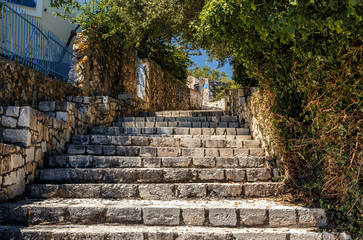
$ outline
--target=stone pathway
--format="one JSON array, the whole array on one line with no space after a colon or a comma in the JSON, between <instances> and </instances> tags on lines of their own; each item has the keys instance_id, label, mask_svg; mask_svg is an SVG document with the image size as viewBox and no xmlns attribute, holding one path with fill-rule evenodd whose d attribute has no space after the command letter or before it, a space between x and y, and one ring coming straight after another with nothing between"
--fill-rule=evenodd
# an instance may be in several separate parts
<instances>
[{"instance_id":1,"label":"stone pathway","mask_svg":"<svg viewBox=\"0 0 363 240\"><path fill-rule=\"evenodd\" d=\"M140 117L130 118L121 118L110 127L93 127L89 129L89 135L74 135L65 155L51 156L46 159L42 169L38 169L36 182L28 187L28 195L29 199L17 202L0 204L0 239L150 239L171 240L214 239L256 239L311 240L350 239L344 234L335 234L318 231L328 224L324 210L299 207L279 200L278 196L284 193L284 184L271 181L277 173L274 160L265 156L265 151L259 141L252 140L248 129L241 128L237 117L229 116L223 111L171 111L144 114Z\"/></svg>"}]
</instances>

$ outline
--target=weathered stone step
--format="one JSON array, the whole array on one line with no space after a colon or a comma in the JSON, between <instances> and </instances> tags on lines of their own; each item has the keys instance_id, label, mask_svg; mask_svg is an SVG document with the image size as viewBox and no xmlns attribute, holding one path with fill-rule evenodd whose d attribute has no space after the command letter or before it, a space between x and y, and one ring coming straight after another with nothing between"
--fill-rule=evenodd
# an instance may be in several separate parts
<instances>
[{"instance_id":1,"label":"weathered stone step","mask_svg":"<svg viewBox=\"0 0 363 240\"><path fill-rule=\"evenodd\" d=\"M275 166L274 161L269 157L214 157L206 158L184 157L131 157L109 156L91 156L69 155L57 155L53 156L49 156L45 162L45 167L52 168L142 168L140 167L149 168L186 168L190 167L199 168L270 168Z\"/></svg>"},{"instance_id":2,"label":"weathered stone step","mask_svg":"<svg viewBox=\"0 0 363 240\"><path fill-rule=\"evenodd\" d=\"M90 198L121 199L125 198L144 199L148 200L153 199L159 200L207 198L216 199L239 199L242 197L273 197L278 196L284 193L285 187L283 183L258 182L260 183L181 183L159 184L86 184L33 184L28 187L29 197L38 198L47 198L51 197L70 198Z\"/></svg>"},{"instance_id":3,"label":"weathered stone step","mask_svg":"<svg viewBox=\"0 0 363 240\"><path fill-rule=\"evenodd\" d=\"M213 116L229 116L229 112L227 111L219 111L213 110L215 111L207 110L190 110L188 111L168 111L148 112L144 112L139 114L140 117L194 117Z\"/></svg>"},{"instance_id":4,"label":"weathered stone step","mask_svg":"<svg viewBox=\"0 0 363 240\"><path fill-rule=\"evenodd\" d=\"M6 204L0 204L1 214L1 224L8 224L31 225L40 224L44 225L49 224L102 224L106 223L113 224L140 224L152 226L181 226L185 225L194 226L203 226L244 228L249 227L264 227L268 228L285 227L321 227L327 225L327 219L324 210L317 208L307 208L291 206L287 203L283 204L275 201L254 199L250 200L196 200L192 201L180 200L171 200L167 201L155 200L116 200L94 199L59 199L39 200L35 199Z\"/></svg>"},{"instance_id":5,"label":"weathered stone step","mask_svg":"<svg viewBox=\"0 0 363 240\"><path fill-rule=\"evenodd\" d=\"M90 127L89 129L90 134L102 134L115 136L122 135L131 135L138 136L142 134L145 135L157 135L155 134L162 135L208 135L206 136L213 135L249 135L250 133L249 128L191 128L171 127L149 128L133 128L111 127Z\"/></svg>"},{"instance_id":6,"label":"weathered stone step","mask_svg":"<svg viewBox=\"0 0 363 240\"><path fill-rule=\"evenodd\" d=\"M181 122L175 121L173 122L161 121L159 122L115 122L111 125L114 127L135 128L133 127L140 128L154 128L171 127L176 128L174 127L187 128L237 128L241 127L239 123L240 122L233 121L235 122Z\"/></svg>"},{"instance_id":7,"label":"weathered stone step","mask_svg":"<svg viewBox=\"0 0 363 240\"><path fill-rule=\"evenodd\" d=\"M243 169L229 168L215 168L211 169L189 168L124 168L120 169L116 168L51 168L47 169L37 169L37 180L42 183L178 183L183 182L187 183L210 182L254 182L271 181L273 168L247 168Z\"/></svg>"},{"instance_id":8,"label":"weathered stone step","mask_svg":"<svg viewBox=\"0 0 363 240\"><path fill-rule=\"evenodd\" d=\"M136 225L38 225L26 227L22 226L0 226L0 235L6 239L25 239L29 240L50 239L80 239L97 240L101 239L106 240L124 239L131 240L351 240L350 236L344 233L336 233L320 232L315 228L236 228L232 230L230 228L222 227L196 226L148 226Z\"/></svg>"},{"instance_id":9,"label":"weathered stone step","mask_svg":"<svg viewBox=\"0 0 363 240\"><path fill-rule=\"evenodd\" d=\"M271 229L267 228L244 228L234 229L218 227L188 226L171 226L167 227L163 226L127 225L118 225L114 226L106 225L51 225L49 226L37 225L28 227L12 226L0 226L0 233L7 239L27 239L31 240L46 239L98 239L103 239L108 240L113 239L146 240L233 240L303 240L307 239L312 240L351 240L350 236L344 233L338 233L320 232L313 228L277 228Z\"/></svg>"},{"instance_id":10,"label":"weathered stone step","mask_svg":"<svg viewBox=\"0 0 363 240\"><path fill-rule=\"evenodd\" d=\"M138 136L118 136L96 135L74 135L72 138L72 143L82 145L92 144L99 145L105 145L138 146L165 147L174 147L197 148L203 147L206 148L256 148L262 147L260 141L256 140L248 140L234 139L230 140L224 139L207 139L209 140L194 138L160 137Z\"/></svg>"},{"instance_id":11,"label":"weathered stone step","mask_svg":"<svg viewBox=\"0 0 363 240\"><path fill-rule=\"evenodd\" d=\"M129 156L152 157L230 157L261 156L265 156L265 148L244 148L246 149L238 148L194 148L172 147L159 147L137 146L126 146L104 145L78 145L70 144L67 148L67 154L81 155L88 154L86 155L121 156Z\"/></svg>"},{"instance_id":12,"label":"weathered stone step","mask_svg":"<svg viewBox=\"0 0 363 240\"><path fill-rule=\"evenodd\" d=\"M124 117L118 118L119 123L120 122L213 122L217 123L222 122L238 122L238 117L236 116L220 116L222 117L216 116L205 116L203 117Z\"/></svg>"}]
</instances>

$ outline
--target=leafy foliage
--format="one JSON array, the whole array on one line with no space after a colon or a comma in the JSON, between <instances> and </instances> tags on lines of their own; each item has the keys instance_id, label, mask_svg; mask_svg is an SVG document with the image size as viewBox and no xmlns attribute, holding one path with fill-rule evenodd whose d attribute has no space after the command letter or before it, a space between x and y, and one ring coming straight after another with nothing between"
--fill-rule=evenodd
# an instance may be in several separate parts
<instances>
[{"instance_id":1,"label":"leafy foliage","mask_svg":"<svg viewBox=\"0 0 363 240\"><path fill-rule=\"evenodd\" d=\"M260 87L270 92L273 99L274 125L274 141L282 159L286 175L297 195L304 196L329 210L336 224L349 230L359 238L363 238L363 233L360 227L362 223L362 150L360 145L363 141L361 131L362 115L362 30L363 2L354 0L345 1L321 0L291 0L287 1L269 0L208 0L201 14L201 25L194 25L200 36L198 40L202 47L210 50L210 54L218 59L233 58L249 77L257 80Z\"/></svg>"},{"instance_id":2,"label":"leafy foliage","mask_svg":"<svg viewBox=\"0 0 363 240\"><path fill-rule=\"evenodd\" d=\"M136 47L143 54L154 59L157 63L161 65L173 75L181 80L185 80L187 69L191 63L186 47L177 47L180 46L187 46L183 39L191 38L191 33L189 30L189 22L193 22L198 21L198 14L201 10L204 4L204 0L193 1L189 0L184 1L178 0L97 0L86 1L82 6L75 0L52 0L52 6L65 8L65 14L57 14L62 17L68 19L81 26L82 29L87 29L90 38L101 40L116 35L123 45L129 47Z\"/></svg>"},{"instance_id":3,"label":"leafy foliage","mask_svg":"<svg viewBox=\"0 0 363 240\"><path fill-rule=\"evenodd\" d=\"M206 65L201 68L199 67L195 67L191 69L188 70L188 75L190 76L206 78L212 80L216 81L229 82L230 80L228 74L227 75L224 71L220 72L216 69L212 69L208 66Z\"/></svg>"}]
</instances>

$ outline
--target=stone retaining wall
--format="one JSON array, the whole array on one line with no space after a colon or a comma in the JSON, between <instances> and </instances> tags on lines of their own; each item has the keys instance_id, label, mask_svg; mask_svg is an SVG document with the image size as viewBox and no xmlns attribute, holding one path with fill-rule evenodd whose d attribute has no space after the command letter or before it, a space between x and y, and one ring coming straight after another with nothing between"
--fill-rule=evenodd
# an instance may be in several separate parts
<instances>
[{"instance_id":1,"label":"stone retaining wall","mask_svg":"<svg viewBox=\"0 0 363 240\"><path fill-rule=\"evenodd\" d=\"M225 110L230 112L231 115L238 116L241 124L245 127L249 127L253 139L261 140L263 146L267 148L269 154L273 154L273 149L271 145L272 138L269 133L269 129L271 126L271 122L269 122L269 117L263 114L270 114L271 111L263 108L267 105L262 103L264 99L256 88L241 88L239 89L231 89L225 91Z\"/></svg>"},{"instance_id":2,"label":"stone retaining wall","mask_svg":"<svg viewBox=\"0 0 363 240\"><path fill-rule=\"evenodd\" d=\"M77 35L73 49L77 55L77 80L80 88L86 96L106 96L115 97L121 93L128 92L136 94L137 62L137 53L135 49L127 49L122 46L116 36L103 40L92 41L85 36L85 32L82 32Z\"/></svg>"},{"instance_id":3,"label":"stone retaining wall","mask_svg":"<svg viewBox=\"0 0 363 240\"><path fill-rule=\"evenodd\" d=\"M39 101L56 100L63 101L67 95L77 96L82 94L80 89L72 85L60 80L52 78L33 69L18 63L10 61L10 60L0 57L0 105L6 105L10 106L14 105L19 106L31 106L36 108Z\"/></svg>"},{"instance_id":4,"label":"stone retaining wall","mask_svg":"<svg viewBox=\"0 0 363 240\"><path fill-rule=\"evenodd\" d=\"M156 63L150 60L145 61L147 72L147 85L146 94L147 92L146 100L148 108L148 111L173 110L186 110L199 109L200 107L195 99L196 97L194 92L184 83L180 81L175 78L170 74L164 70Z\"/></svg>"},{"instance_id":5,"label":"stone retaining wall","mask_svg":"<svg viewBox=\"0 0 363 240\"><path fill-rule=\"evenodd\" d=\"M67 143L70 139L72 134L84 134L87 129L87 117L70 104L66 102L39 102L39 108L45 111L47 114L37 111L30 107L18 107L12 106L4 107L0 107L0 144L3 148L2 152L0 182L2 183L0 193L0 201L8 200L23 194L26 184L32 181L35 176L35 171L38 166L42 166L44 155L64 152Z\"/></svg>"}]
</instances>

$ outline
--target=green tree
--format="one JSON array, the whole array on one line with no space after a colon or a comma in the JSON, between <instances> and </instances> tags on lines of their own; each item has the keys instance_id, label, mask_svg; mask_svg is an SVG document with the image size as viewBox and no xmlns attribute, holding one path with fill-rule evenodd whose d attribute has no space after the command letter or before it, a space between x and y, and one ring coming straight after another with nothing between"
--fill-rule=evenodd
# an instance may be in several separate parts
<instances>
[{"instance_id":1,"label":"green tree","mask_svg":"<svg viewBox=\"0 0 363 240\"><path fill-rule=\"evenodd\" d=\"M363 141L360 129L362 116L362 51L363 47L362 36L363 2L355 0L290 0L286 1L274 0L207 0L200 17L201 25L195 24L195 28L198 33L197 40L202 47L209 50L209 55L220 60L231 58L235 61L235 70L241 69L250 78L257 81L259 86L272 92L274 101L275 126L277 130L276 141L280 144L286 167L295 189L316 201L321 200L321 204L330 210L335 209L335 222L350 229L352 233L359 234L358 238L363 237L363 232L358 233L362 222L361 156L355 146ZM334 198L339 201L328 202Z\"/></svg>"},{"instance_id":2,"label":"green tree","mask_svg":"<svg viewBox=\"0 0 363 240\"><path fill-rule=\"evenodd\" d=\"M193 68L188 70L188 75L191 76L198 77L207 78L211 80L217 81L221 81L226 82L231 81L228 75L223 70L220 74L219 70L215 69L211 69L209 66L205 65L201 68L199 67L195 67Z\"/></svg>"}]
</instances>

